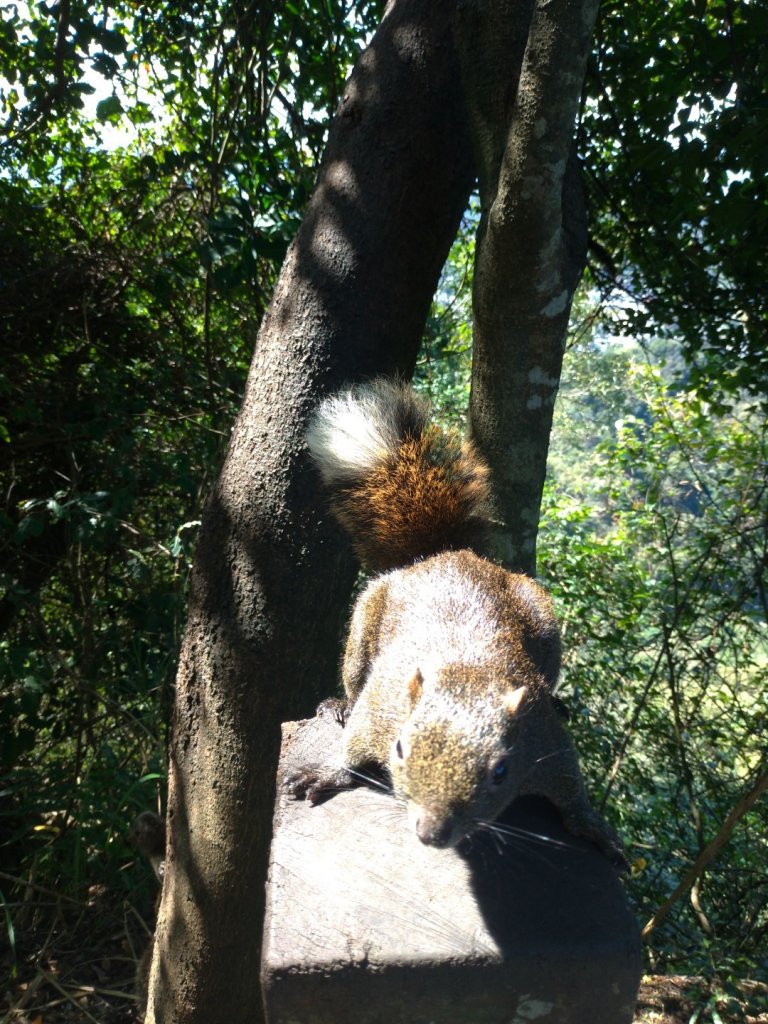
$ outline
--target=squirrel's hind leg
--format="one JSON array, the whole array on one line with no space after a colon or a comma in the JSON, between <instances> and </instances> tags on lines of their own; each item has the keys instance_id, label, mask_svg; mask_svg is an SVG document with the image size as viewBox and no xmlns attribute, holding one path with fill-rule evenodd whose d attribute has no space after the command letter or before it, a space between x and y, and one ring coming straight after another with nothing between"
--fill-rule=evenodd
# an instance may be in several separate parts
<instances>
[{"instance_id":1,"label":"squirrel's hind leg","mask_svg":"<svg viewBox=\"0 0 768 1024\"><path fill-rule=\"evenodd\" d=\"M345 691L351 707L364 689L370 670L371 664L378 650L381 639L381 621L387 606L389 584L386 578L377 578L368 583L355 605L350 623L342 667L342 678Z\"/></svg>"}]
</instances>

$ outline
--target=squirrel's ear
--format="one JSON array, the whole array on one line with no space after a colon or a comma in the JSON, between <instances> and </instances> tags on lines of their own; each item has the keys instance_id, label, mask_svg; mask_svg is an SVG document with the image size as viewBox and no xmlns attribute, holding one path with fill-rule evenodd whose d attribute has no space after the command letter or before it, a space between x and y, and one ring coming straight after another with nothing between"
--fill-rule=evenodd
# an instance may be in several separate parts
<instances>
[{"instance_id":1,"label":"squirrel's ear","mask_svg":"<svg viewBox=\"0 0 768 1024\"><path fill-rule=\"evenodd\" d=\"M506 709L510 715L516 714L527 693L527 687L521 686L505 693L504 702Z\"/></svg>"},{"instance_id":2,"label":"squirrel's ear","mask_svg":"<svg viewBox=\"0 0 768 1024\"><path fill-rule=\"evenodd\" d=\"M408 684L408 693L410 708L411 710L418 701L421 695L423 687L423 677L418 667Z\"/></svg>"}]
</instances>

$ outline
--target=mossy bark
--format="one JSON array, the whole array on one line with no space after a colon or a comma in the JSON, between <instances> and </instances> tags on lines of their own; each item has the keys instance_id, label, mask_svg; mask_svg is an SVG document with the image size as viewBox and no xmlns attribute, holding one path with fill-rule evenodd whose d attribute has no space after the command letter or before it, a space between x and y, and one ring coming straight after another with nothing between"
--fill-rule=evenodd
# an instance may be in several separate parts
<instances>
[{"instance_id":1,"label":"mossy bark","mask_svg":"<svg viewBox=\"0 0 768 1024\"><path fill-rule=\"evenodd\" d=\"M479 169L482 215L478 231L473 289L474 338L470 427L473 440L490 466L500 523L495 537L495 554L513 570L535 573L537 532L554 402L557 394L571 303L585 262L587 237L585 214L572 142L598 3L594 0L468 0L459 5L456 29ZM492 88L493 81L509 83L506 90Z\"/></svg>"}]
</instances>

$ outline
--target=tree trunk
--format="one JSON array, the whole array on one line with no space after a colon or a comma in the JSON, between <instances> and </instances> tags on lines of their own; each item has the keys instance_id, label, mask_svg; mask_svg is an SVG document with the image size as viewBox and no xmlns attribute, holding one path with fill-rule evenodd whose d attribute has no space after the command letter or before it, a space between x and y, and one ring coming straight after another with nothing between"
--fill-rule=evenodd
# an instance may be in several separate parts
<instances>
[{"instance_id":1,"label":"tree trunk","mask_svg":"<svg viewBox=\"0 0 768 1024\"><path fill-rule=\"evenodd\" d=\"M457 34L479 168L482 216L478 231L473 292L474 332L470 428L473 439L490 466L500 522L495 537L495 554L513 569L534 574L538 523L554 403L557 394L571 302L586 259L586 223L573 146L573 136L598 0L469 0L459 6ZM488 88L492 80L511 83L506 93Z\"/></svg>"},{"instance_id":2,"label":"tree trunk","mask_svg":"<svg viewBox=\"0 0 768 1024\"><path fill-rule=\"evenodd\" d=\"M315 702L335 689L342 626L355 570L349 548L325 513L317 475L306 458L303 437L307 416L321 395L343 384L380 374L411 374L429 304L468 197L474 171L450 26L451 3L440 0L396 0L353 72L334 122L317 187L287 258L259 335L244 399L221 474L203 518L190 594L188 621L179 668L169 767L168 862L151 975L147 1021L217 1024L260 1017L259 951L280 722L310 713Z\"/></svg>"}]
</instances>

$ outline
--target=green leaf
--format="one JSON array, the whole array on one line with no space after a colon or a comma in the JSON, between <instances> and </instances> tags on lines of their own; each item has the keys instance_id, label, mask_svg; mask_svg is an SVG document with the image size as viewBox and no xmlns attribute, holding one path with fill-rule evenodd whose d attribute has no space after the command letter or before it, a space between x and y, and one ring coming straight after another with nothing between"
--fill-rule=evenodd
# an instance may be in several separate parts
<instances>
[{"instance_id":1,"label":"green leaf","mask_svg":"<svg viewBox=\"0 0 768 1024\"><path fill-rule=\"evenodd\" d=\"M113 94L98 103L96 109L96 115L99 121L103 122L110 121L117 121L124 112L123 107L118 97Z\"/></svg>"},{"instance_id":2,"label":"green leaf","mask_svg":"<svg viewBox=\"0 0 768 1024\"><path fill-rule=\"evenodd\" d=\"M127 48L127 43L125 37L118 30L101 29L95 34L99 41L106 51L113 54L119 54L124 52Z\"/></svg>"}]
</instances>

